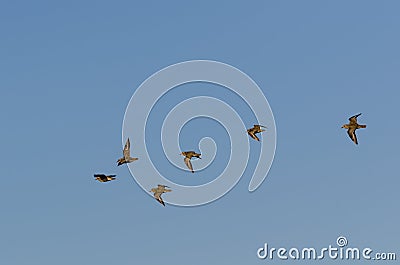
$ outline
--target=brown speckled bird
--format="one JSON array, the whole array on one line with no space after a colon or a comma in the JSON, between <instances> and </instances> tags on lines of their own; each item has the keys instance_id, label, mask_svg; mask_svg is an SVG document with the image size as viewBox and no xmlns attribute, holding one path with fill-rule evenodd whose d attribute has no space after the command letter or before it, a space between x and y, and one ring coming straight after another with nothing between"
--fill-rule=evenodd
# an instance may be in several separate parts
<instances>
[{"instance_id":1,"label":"brown speckled bird","mask_svg":"<svg viewBox=\"0 0 400 265\"><path fill-rule=\"evenodd\" d=\"M160 203L164 206L166 205L161 197L162 194L167 192L171 192L172 190L165 188L170 188L167 186L158 184L158 187L156 188L152 188L150 192L152 192L154 194L154 198Z\"/></svg>"},{"instance_id":2,"label":"brown speckled bird","mask_svg":"<svg viewBox=\"0 0 400 265\"><path fill-rule=\"evenodd\" d=\"M193 151L185 151L187 152L182 152L181 155L185 156L184 161L186 165L191 171L193 174L194 172L193 167L191 162L191 158L194 157L201 159L201 154Z\"/></svg>"},{"instance_id":3,"label":"brown speckled bird","mask_svg":"<svg viewBox=\"0 0 400 265\"><path fill-rule=\"evenodd\" d=\"M128 138L123 150L123 157L117 160L118 166L119 166L126 163L130 163L134 161L138 160L138 158L134 158L130 157L130 142L129 138Z\"/></svg>"},{"instance_id":4,"label":"brown speckled bird","mask_svg":"<svg viewBox=\"0 0 400 265\"><path fill-rule=\"evenodd\" d=\"M260 128L266 128L265 126L259 125L254 125L254 127L247 130L247 133L254 139L258 141L260 141L260 139L255 135L258 133L264 132L265 130Z\"/></svg>"},{"instance_id":5,"label":"brown speckled bird","mask_svg":"<svg viewBox=\"0 0 400 265\"><path fill-rule=\"evenodd\" d=\"M357 145L358 145L358 142L355 131L358 129L362 128L366 128L366 125L361 125L357 123L357 117L361 115L361 113L358 114L353 116L349 118L350 123L348 124L344 124L341 128L349 129L347 131L347 132L352 141Z\"/></svg>"}]
</instances>

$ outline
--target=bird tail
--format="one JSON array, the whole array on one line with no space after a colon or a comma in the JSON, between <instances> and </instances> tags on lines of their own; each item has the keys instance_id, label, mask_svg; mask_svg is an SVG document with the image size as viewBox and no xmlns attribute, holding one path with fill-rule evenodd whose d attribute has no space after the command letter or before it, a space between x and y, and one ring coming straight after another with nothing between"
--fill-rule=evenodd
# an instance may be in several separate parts
<instances>
[{"instance_id":1,"label":"bird tail","mask_svg":"<svg viewBox=\"0 0 400 265\"><path fill-rule=\"evenodd\" d=\"M360 125L357 127L362 128L366 128L368 126L364 125Z\"/></svg>"}]
</instances>

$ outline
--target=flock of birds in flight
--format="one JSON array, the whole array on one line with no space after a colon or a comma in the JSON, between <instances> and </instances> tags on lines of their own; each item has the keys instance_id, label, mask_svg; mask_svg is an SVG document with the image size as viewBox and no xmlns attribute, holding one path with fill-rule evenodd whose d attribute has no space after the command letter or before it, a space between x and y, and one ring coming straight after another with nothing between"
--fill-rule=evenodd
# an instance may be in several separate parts
<instances>
[{"instance_id":1,"label":"flock of birds in flight","mask_svg":"<svg viewBox=\"0 0 400 265\"><path fill-rule=\"evenodd\" d=\"M362 128L366 128L366 125L362 125L358 124L357 119L362 113L360 113L349 118L349 124L344 124L341 128L347 129L347 132L351 140L358 146L358 142L356 134L356 130ZM117 164L118 166L138 160L138 158L130 156L130 142L129 138L128 138L124 147L123 152L123 157L117 160ZM168 189L169 187L165 185L158 184L158 186L150 190L156 200L164 206L166 206L161 196L164 193L170 192L173 190ZM194 172L193 167L191 161L192 158L196 158L201 159L201 154L194 151L186 151L181 153L184 157L184 163L193 174ZM266 130L262 128L267 128L261 125L254 125L253 127L247 130L248 135L254 139L260 141L256 134L266 131ZM116 175L94 174L94 178L100 182L108 182L116 179Z\"/></svg>"}]
</instances>

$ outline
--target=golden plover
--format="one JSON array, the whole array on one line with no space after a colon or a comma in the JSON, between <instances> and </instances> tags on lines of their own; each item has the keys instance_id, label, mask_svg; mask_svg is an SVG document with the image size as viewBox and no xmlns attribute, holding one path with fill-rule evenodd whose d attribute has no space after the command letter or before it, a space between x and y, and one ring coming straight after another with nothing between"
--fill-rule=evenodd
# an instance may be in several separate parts
<instances>
[{"instance_id":1,"label":"golden plover","mask_svg":"<svg viewBox=\"0 0 400 265\"><path fill-rule=\"evenodd\" d=\"M162 194L167 192L171 192L172 190L165 188L170 188L167 186L158 184L158 187L156 188L152 188L150 192L152 192L154 194L154 198L160 203L164 206L166 205L161 197Z\"/></svg>"},{"instance_id":2,"label":"golden plover","mask_svg":"<svg viewBox=\"0 0 400 265\"><path fill-rule=\"evenodd\" d=\"M129 138L128 138L123 150L123 157L117 160L118 166L119 166L126 163L130 163L134 161L138 160L138 158L134 158L130 157L130 142Z\"/></svg>"},{"instance_id":3,"label":"golden plover","mask_svg":"<svg viewBox=\"0 0 400 265\"><path fill-rule=\"evenodd\" d=\"M181 155L185 156L184 161L186 165L191 171L193 174L194 172L193 167L191 162L191 158L194 157L201 159L201 154L193 151L185 151L187 152L182 152Z\"/></svg>"},{"instance_id":4,"label":"golden plover","mask_svg":"<svg viewBox=\"0 0 400 265\"><path fill-rule=\"evenodd\" d=\"M254 127L247 130L247 133L254 139L258 141L260 141L260 139L255 135L258 133L264 132L265 130L260 128L266 128L265 126L259 125L254 125Z\"/></svg>"},{"instance_id":5,"label":"golden plover","mask_svg":"<svg viewBox=\"0 0 400 265\"><path fill-rule=\"evenodd\" d=\"M361 113L358 114L353 116L349 118L349 124L344 124L341 128L349 129L347 131L347 132L352 141L357 145L358 145L358 142L355 131L358 129L362 128L366 128L366 125L361 125L357 123L357 117L361 115Z\"/></svg>"},{"instance_id":6,"label":"golden plover","mask_svg":"<svg viewBox=\"0 0 400 265\"><path fill-rule=\"evenodd\" d=\"M102 182L106 182L111 181L116 179L115 176L117 175L112 175L98 174L94 174L94 178L99 181Z\"/></svg>"}]
</instances>

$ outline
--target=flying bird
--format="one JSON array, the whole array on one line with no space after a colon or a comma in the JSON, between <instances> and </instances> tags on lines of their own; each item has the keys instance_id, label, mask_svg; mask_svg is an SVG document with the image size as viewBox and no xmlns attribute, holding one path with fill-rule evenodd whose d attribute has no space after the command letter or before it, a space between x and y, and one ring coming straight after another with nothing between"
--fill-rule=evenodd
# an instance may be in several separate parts
<instances>
[{"instance_id":1,"label":"flying bird","mask_svg":"<svg viewBox=\"0 0 400 265\"><path fill-rule=\"evenodd\" d=\"M134 161L138 160L138 158L132 158L130 155L130 142L129 138L128 138L124 147L123 152L123 157L117 160L118 166L119 166L126 163L130 163Z\"/></svg>"},{"instance_id":2,"label":"flying bird","mask_svg":"<svg viewBox=\"0 0 400 265\"><path fill-rule=\"evenodd\" d=\"M117 175L112 175L98 174L94 174L94 178L100 182L106 182L111 181L116 179L115 176Z\"/></svg>"},{"instance_id":3,"label":"flying bird","mask_svg":"<svg viewBox=\"0 0 400 265\"><path fill-rule=\"evenodd\" d=\"M201 159L201 154L193 151L185 151L187 152L182 152L181 155L185 156L184 161L186 165L191 171L193 174L194 172L193 167L191 162L191 158L194 157Z\"/></svg>"},{"instance_id":4,"label":"flying bird","mask_svg":"<svg viewBox=\"0 0 400 265\"><path fill-rule=\"evenodd\" d=\"M247 133L254 139L258 141L260 141L260 139L255 135L258 133L264 132L265 130L261 128L266 128L265 126L259 125L254 125L254 127L247 130Z\"/></svg>"},{"instance_id":5,"label":"flying bird","mask_svg":"<svg viewBox=\"0 0 400 265\"><path fill-rule=\"evenodd\" d=\"M152 188L150 192L152 192L154 194L154 198L160 203L164 206L166 205L161 197L162 194L167 192L171 192L172 190L165 188L170 188L167 186L158 184L158 187L156 188Z\"/></svg>"},{"instance_id":6,"label":"flying bird","mask_svg":"<svg viewBox=\"0 0 400 265\"><path fill-rule=\"evenodd\" d=\"M358 141L356 135L356 130L362 128L366 128L366 125L361 125L357 123L357 117L361 115L361 113L358 114L353 116L349 118L349 124L344 124L341 128L349 129L347 131L347 132L352 141L357 145L358 145Z\"/></svg>"}]
</instances>

